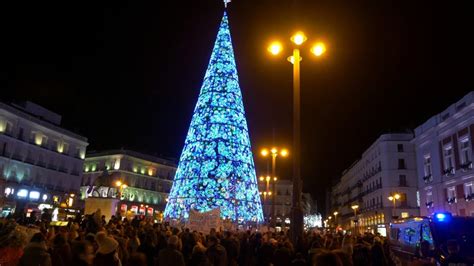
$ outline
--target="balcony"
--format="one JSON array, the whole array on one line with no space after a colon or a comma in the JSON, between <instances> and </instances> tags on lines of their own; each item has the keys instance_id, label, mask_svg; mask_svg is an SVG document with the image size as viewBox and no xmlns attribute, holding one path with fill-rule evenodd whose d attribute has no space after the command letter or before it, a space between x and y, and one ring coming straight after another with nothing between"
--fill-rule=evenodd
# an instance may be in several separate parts
<instances>
[{"instance_id":1,"label":"balcony","mask_svg":"<svg viewBox=\"0 0 474 266\"><path fill-rule=\"evenodd\" d=\"M11 158L18 161L23 161L23 159L21 155L20 154L16 154L15 152Z\"/></svg>"},{"instance_id":2,"label":"balcony","mask_svg":"<svg viewBox=\"0 0 474 266\"><path fill-rule=\"evenodd\" d=\"M472 194L465 195L465 200L468 202L474 199L474 193L470 193Z\"/></svg>"},{"instance_id":3,"label":"balcony","mask_svg":"<svg viewBox=\"0 0 474 266\"><path fill-rule=\"evenodd\" d=\"M460 165L462 171L466 172L467 171L472 169L473 167L473 165L471 161L469 161L465 163Z\"/></svg>"},{"instance_id":4,"label":"balcony","mask_svg":"<svg viewBox=\"0 0 474 266\"><path fill-rule=\"evenodd\" d=\"M61 167L59 167L58 171L65 173L69 173L68 172L67 168Z\"/></svg>"},{"instance_id":5,"label":"balcony","mask_svg":"<svg viewBox=\"0 0 474 266\"><path fill-rule=\"evenodd\" d=\"M34 141L34 139L26 140L24 137L20 136L16 137L10 134L8 134L4 132L3 135L13 139L17 140L21 142L26 143L35 147L41 148L48 151L53 152L57 154L60 154L64 156L74 158L80 160L85 160L81 158L80 158L79 154L69 155L71 154L64 153L60 153L54 148L50 148L45 144L41 145L37 145ZM2 156L8 157L4 153Z\"/></svg>"},{"instance_id":6,"label":"balcony","mask_svg":"<svg viewBox=\"0 0 474 266\"><path fill-rule=\"evenodd\" d=\"M457 202L456 197L448 197L447 200L448 204L452 204Z\"/></svg>"},{"instance_id":7,"label":"balcony","mask_svg":"<svg viewBox=\"0 0 474 266\"><path fill-rule=\"evenodd\" d=\"M429 183L433 181L433 178L431 174L428 175L423 177L423 181L424 179L425 184Z\"/></svg>"},{"instance_id":8,"label":"balcony","mask_svg":"<svg viewBox=\"0 0 474 266\"><path fill-rule=\"evenodd\" d=\"M452 167L450 167L448 168L443 171L443 175L446 175L444 176L449 177L454 176L455 172L455 169Z\"/></svg>"},{"instance_id":9,"label":"balcony","mask_svg":"<svg viewBox=\"0 0 474 266\"><path fill-rule=\"evenodd\" d=\"M382 168L380 167L376 167L378 168L374 169L374 171L370 171L367 175L364 175L364 178L363 176L362 181L365 181L374 176L382 171Z\"/></svg>"}]
</instances>

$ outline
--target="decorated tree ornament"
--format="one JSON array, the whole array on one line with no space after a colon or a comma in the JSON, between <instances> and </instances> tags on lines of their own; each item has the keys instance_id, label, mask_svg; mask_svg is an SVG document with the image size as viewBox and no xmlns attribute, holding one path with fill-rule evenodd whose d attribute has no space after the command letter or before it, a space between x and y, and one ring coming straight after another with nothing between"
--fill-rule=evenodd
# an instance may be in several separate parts
<instances>
[{"instance_id":1,"label":"decorated tree ornament","mask_svg":"<svg viewBox=\"0 0 474 266\"><path fill-rule=\"evenodd\" d=\"M188 220L190 210L194 209L200 212L204 212L219 208L222 219L229 219L235 222L263 222L263 215L255 169L245 114L233 50L227 16L224 12L208 67L203 82L183 149L164 213L165 218L170 219Z\"/></svg>"}]
</instances>

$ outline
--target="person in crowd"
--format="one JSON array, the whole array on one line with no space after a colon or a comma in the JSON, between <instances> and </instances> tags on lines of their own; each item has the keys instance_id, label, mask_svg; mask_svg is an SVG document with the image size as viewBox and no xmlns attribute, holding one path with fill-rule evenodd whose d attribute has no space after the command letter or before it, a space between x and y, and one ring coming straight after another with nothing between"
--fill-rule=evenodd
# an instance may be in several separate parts
<instances>
[{"instance_id":1,"label":"person in crowd","mask_svg":"<svg viewBox=\"0 0 474 266\"><path fill-rule=\"evenodd\" d=\"M284 242L278 244L273 256L273 264L276 266L281 266L290 265L292 260L293 254L292 255L291 245L288 240Z\"/></svg>"},{"instance_id":2,"label":"person in crowd","mask_svg":"<svg viewBox=\"0 0 474 266\"><path fill-rule=\"evenodd\" d=\"M107 236L105 232L102 231L97 233L95 239L98 245L98 248L93 261L93 265L96 266L104 265L117 266L121 265L121 262L118 256L117 251L119 245L117 241L111 237Z\"/></svg>"},{"instance_id":3,"label":"person in crowd","mask_svg":"<svg viewBox=\"0 0 474 266\"><path fill-rule=\"evenodd\" d=\"M85 241L73 241L71 250L72 250L71 266L89 266L93 264L94 255L93 252L93 246L87 242Z\"/></svg>"},{"instance_id":4,"label":"person in crowd","mask_svg":"<svg viewBox=\"0 0 474 266\"><path fill-rule=\"evenodd\" d=\"M354 266L365 266L370 265L371 258L370 255L370 246L369 246L364 243L359 243L354 245L353 250L352 260Z\"/></svg>"},{"instance_id":5,"label":"person in crowd","mask_svg":"<svg viewBox=\"0 0 474 266\"><path fill-rule=\"evenodd\" d=\"M460 249L459 244L456 239L452 239L447 241L447 245L448 255L446 259L443 263L442 265L445 266L462 266L473 265L467 259L459 254Z\"/></svg>"},{"instance_id":6,"label":"person in crowd","mask_svg":"<svg viewBox=\"0 0 474 266\"><path fill-rule=\"evenodd\" d=\"M8 220L0 220L0 266L14 266L18 265L18 263L24 252L23 248L27 241L27 234L17 229L17 224L11 220L7 219Z\"/></svg>"},{"instance_id":7,"label":"person in crowd","mask_svg":"<svg viewBox=\"0 0 474 266\"><path fill-rule=\"evenodd\" d=\"M231 266L235 266L238 265L238 259L240 251L240 244L238 240L233 236L232 232L228 231L224 231L224 238L221 242L223 247L225 248L227 256L227 261L228 259L227 265Z\"/></svg>"},{"instance_id":8,"label":"person in crowd","mask_svg":"<svg viewBox=\"0 0 474 266\"><path fill-rule=\"evenodd\" d=\"M227 254L225 248L219 243L219 239L214 235L210 235L208 238L208 247L206 251L206 254L208 258L211 265L216 266L226 266L227 264Z\"/></svg>"},{"instance_id":9,"label":"person in crowd","mask_svg":"<svg viewBox=\"0 0 474 266\"><path fill-rule=\"evenodd\" d=\"M47 249L46 240L42 233L35 233L31 239L29 244L25 247L23 256L21 258L18 264L20 266L52 266L51 257Z\"/></svg>"},{"instance_id":10,"label":"person in crowd","mask_svg":"<svg viewBox=\"0 0 474 266\"><path fill-rule=\"evenodd\" d=\"M303 255L301 252L297 252L295 256L295 259L291 261L291 266L303 266L307 265Z\"/></svg>"},{"instance_id":11,"label":"person in crowd","mask_svg":"<svg viewBox=\"0 0 474 266\"><path fill-rule=\"evenodd\" d=\"M146 256L142 253L138 252L135 252L130 255L127 265L132 266L147 266L147 260Z\"/></svg>"},{"instance_id":12,"label":"person in crowd","mask_svg":"<svg viewBox=\"0 0 474 266\"><path fill-rule=\"evenodd\" d=\"M153 239L153 234L149 233L144 235L144 239L141 245L138 247L137 252L143 253L146 256L147 260L147 265L149 266L153 266L155 263L155 252L156 250L155 245Z\"/></svg>"},{"instance_id":13,"label":"person in crowd","mask_svg":"<svg viewBox=\"0 0 474 266\"><path fill-rule=\"evenodd\" d=\"M374 237L373 245L372 245L371 249L372 263L375 265L386 266L388 265L386 256L385 255L381 240L379 237Z\"/></svg>"},{"instance_id":14,"label":"person in crowd","mask_svg":"<svg viewBox=\"0 0 474 266\"><path fill-rule=\"evenodd\" d=\"M178 250L179 244L179 238L175 235L171 235L168 240L167 247L163 249L159 252L159 256L158 265L161 266L185 266L184 258L182 253Z\"/></svg>"},{"instance_id":15,"label":"person in crowd","mask_svg":"<svg viewBox=\"0 0 474 266\"><path fill-rule=\"evenodd\" d=\"M46 221L36 221L34 226L26 227L28 220L20 220L24 225L19 225L4 218L0 218L0 266L33 265L50 265L83 266L87 265L154 266L178 265L195 266L271 266L289 265L294 266L346 265L351 266L390 266L399 265L385 238L376 234L368 233L353 235L327 231L306 231L296 246L291 245L288 231L277 232L273 231L260 232L253 230L244 231L240 230L224 231L212 229L208 234L190 230L183 226L179 227L156 223L146 217L142 218L138 216L132 219L113 217L104 224L99 211L69 221L67 226L55 226ZM458 243L454 240L448 243L448 252L444 265L470 265L460 253ZM435 255L425 240L420 246L419 256L413 265L434 265ZM23 230L40 234L28 233L23 239L19 233ZM27 245L29 238L31 242Z\"/></svg>"},{"instance_id":16,"label":"person in crowd","mask_svg":"<svg viewBox=\"0 0 474 266\"><path fill-rule=\"evenodd\" d=\"M324 251L317 254L314 259L314 264L312 265L319 266L344 266L342 262L338 256L333 252L329 251Z\"/></svg>"},{"instance_id":17,"label":"person in crowd","mask_svg":"<svg viewBox=\"0 0 474 266\"><path fill-rule=\"evenodd\" d=\"M71 250L70 246L65 237L65 234L58 234L54 237L53 242L53 246L51 251L50 252L52 256L52 265L55 266L69 266L71 262L72 256Z\"/></svg>"},{"instance_id":18,"label":"person in crowd","mask_svg":"<svg viewBox=\"0 0 474 266\"><path fill-rule=\"evenodd\" d=\"M210 266L210 263L206 255L206 248L202 243L202 239L199 234L195 233L193 236L195 240L195 244L192 250L192 253L191 258L188 264L186 265L193 266Z\"/></svg>"}]
</instances>

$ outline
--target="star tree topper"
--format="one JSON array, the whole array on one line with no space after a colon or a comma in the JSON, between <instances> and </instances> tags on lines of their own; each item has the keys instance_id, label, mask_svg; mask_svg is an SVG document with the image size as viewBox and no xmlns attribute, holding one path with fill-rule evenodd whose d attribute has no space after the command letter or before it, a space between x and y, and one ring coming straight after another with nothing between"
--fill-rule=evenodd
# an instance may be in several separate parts
<instances>
[{"instance_id":1,"label":"star tree topper","mask_svg":"<svg viewBox=\"0 0 474 266\"><path fill-rule=\"evenodd\" d=\"M226 9L228 4L229 3L231 2L231 0L223 0L225 7Z\"/></svg>"}]
</instances>

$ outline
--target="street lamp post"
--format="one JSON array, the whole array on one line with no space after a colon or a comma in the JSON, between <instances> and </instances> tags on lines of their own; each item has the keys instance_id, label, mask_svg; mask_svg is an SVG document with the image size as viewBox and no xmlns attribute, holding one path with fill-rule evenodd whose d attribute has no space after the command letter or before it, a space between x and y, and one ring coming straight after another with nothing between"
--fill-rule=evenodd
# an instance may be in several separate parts
<instances>
[{"instance_id":1,"label":"street lamp post","mask_svg":"<svg viewBox=\"0 0 474 266\"><path fill-rule=\"evenodd\" d=\"M358 222L357 215L357 210L359 207L359 205L352 205L351 207L354 211L354 230L356 234L357 232L357 226Z\"/></svg>"},{"instance_id":2,"label":"street lamp post","mask_svg":"<svg viewBox=\"0 0 474 266\"><path fill-rule=\"evenodd\" d=\"M267 157L270 153L272 162L271 165L272 165L271 170L271 177L267 175L267 192L269 188L269 183L272 178L273 178L272 189L274 196L272 199L271 214L271 226L274 227L276 226L275 206L276 202L276 183L277 179L276 174L276 158L279 156L283 157L287 157L288 155L288 150L284 149L279 150L278 148L273 147L270 151L270 152L265 148L261 150L261 154L263 157Z\"/></svg>"},{"instance_id":3,"label":"street lamp post","mask_svg":"<svg viewBox=\"0 0 474 266\"><path fill-rule=\"evenodd\" d=\"M272 191L270 189L270 183L272 180L272 178L269 176L263 177L265 176L260 176L260 181L266 181L265 191L262 193L261 191L260 194L264 196L264 199L263 204L266 205L267 201L266 202L266 197L267 195L270 196L272 195ZM274 189L274 185L278 178L274 177L273 180L273 187ZM271 211L270 215L273 220L273 212L272 212ZM273 190L273 194L275 194L273 198L274 199L276 195L276 194ZM274 206L274 200L271 202L273 202L272 209ZM273 211L273 208L272 210Z\"/></svg>"},{"instance_id":4,"label":"street lamp post","mask_svg":"<svg viewBox=\"0 0 474 266\"><path fill-rule=\"evenodd\" d=\"M337 222L337 218L338 212L336 211L332 214L334 215L334 218L335 228L337 232L338 223Z\"/></svg>"},{"instance_id":5,"label":"street lamp post","mask_svg":"<svg viewBox=\"0 0 474 266\"><path fill-rule=\"evenodd\" d=\"M300 96L300 62L302 59L300 55L300 51L298 47L308 39L303 32L297 32L291 37L291 41L296 45L293 50L293 55L287 58L293 65L293 154L293 191L292 206L291 237L294 245L303 234L303 212L301 206L301 164L300 160L301 134L300 105L301 101ZM316 56L321 56L326 50L325 45L319 41L311 48L311 52ZM273 42L267 50L273 55L277 55L284 49L280 42Z\"/></svg>"},{"instance_id":6,"label":"street lamp post","mask_svg":"<svg viewBox=\"0 0 474 266\"><path fill-rule=\"evenodd\" d=\"M401 198L400 194L396 193L394 194L389 196L388 199L393 202L392 217L393 220L395 220L396 216L395 210L396 208L396 200L399 200Z\"/></svg>"}]
</instances>

